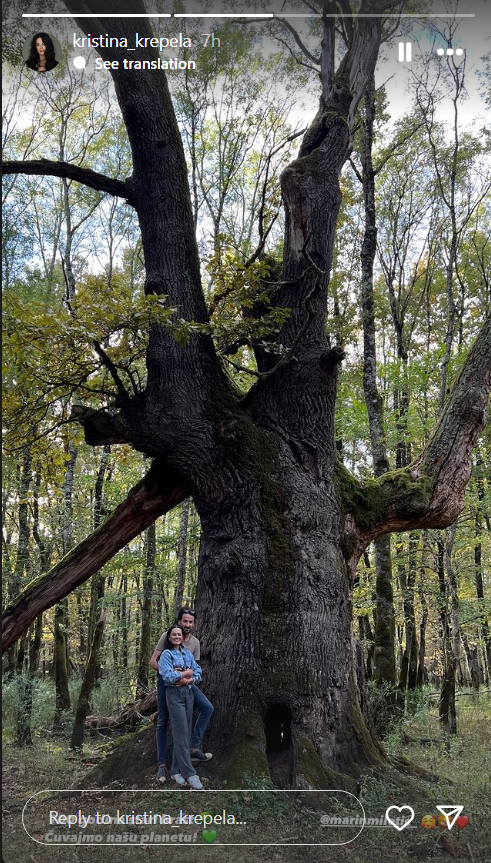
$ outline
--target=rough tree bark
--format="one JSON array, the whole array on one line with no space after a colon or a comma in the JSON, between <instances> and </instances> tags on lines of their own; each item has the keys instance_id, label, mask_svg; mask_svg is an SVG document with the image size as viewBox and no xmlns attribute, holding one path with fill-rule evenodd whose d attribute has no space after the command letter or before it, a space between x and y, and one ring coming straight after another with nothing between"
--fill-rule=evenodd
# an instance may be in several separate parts
<instances>
[{"instance_id":1,"label":"rough tree bark","mask_svg":"<svg viewBox=\"0 0 491 863\"><path fill-rule=\"evenodd\" d=\"M388 471L389 466L386 449L383 416L383 402L378 390L373 279L377 240L375 197L375 172L372 155L375 114L375 79L373 74L366 89L364 100L364 126L361 153L365 224L361 255L361 297L364 345L363 386L368 415L374 475L378 477ZM395 626L392 579L392 561L390 535L375 539L376 591L375 639L373 655L373 677L378 683L387 682L396 687ZM395 691L388 695L388 706L397 707Z\"/></svg>"},{"instance_id":2,"label":"rough tree bark","mask_svg":"<svg viewBox=\"0 0 491 863\"><path fill-rule=\"evenodd\" d=\"M211 730L219 772L240 783L244 772L268 775L264 718L269 707L279 705L290 714L295 756L293 780L298 786L331 787L334 771L355 773L364 765L382 762L384 756L365 724L360 707L351 624L351 585L357 559L370 541L391 531L450 523L460 511L470 468L470 452L484 420L490 376L490 330L482 335L428 448L408 469L387 474L362 486L336 463L333 428L337 370L342 352L331 348L325 333L326 293L340 196L339 175L351 147L355 111L374 67L381 36L381 19L359 16L350 28L349 47L337 71L334 67L334 19L324 18L321 68L323 87L319 110L295 159L280 177L286 220L282 284L274 301L292 312L278 336L287 358L274 373L267 357L257 350L258 369L263 375L243 401L233 390L208 335L191 334L186 347L174 340L169 330L154 324L149 335L146 391L135 401L120 394L118 411L79 412L88 443L100 445L123 440L149 456L166 460L193 497L202 525L197 602L206 675L206 691L217 708ZM180 318L207 323L184 154L165 76L159 71L139 74L119 68L111 71L133 153L132 198L139 218L146 268L146 292L165 296ZM117 19L76 19L77 27L86 32L125 36L129 25ZM399 5L385 0L363 0L360 13L381 12ZM122 12L127 3L88 0L83 8ZM152 36L147 18L134 21L140 36ZM138 49L134 59L155 59L152 48ZM114 48L100 48L104 60L119 59ZM138 516L134 514L120 527L129 535ZM16 604L8 621L23 613ZM469 411L469 386L472 381L472 407Z\"/></svg>"}]
</instances>

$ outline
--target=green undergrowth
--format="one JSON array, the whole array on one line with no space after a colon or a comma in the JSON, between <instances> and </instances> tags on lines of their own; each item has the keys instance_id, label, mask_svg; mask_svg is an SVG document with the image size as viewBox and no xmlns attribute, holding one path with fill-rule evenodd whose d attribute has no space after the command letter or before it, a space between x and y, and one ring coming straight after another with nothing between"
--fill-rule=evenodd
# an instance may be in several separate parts
<instances>
[{"instance_id":1,"label":"green undergrowth","mask_svg":"<svg viewBox=\"0 0 491 863\"><path fill-rule=\"evenodd\" d=\"M234 827L234 839L241 844L274 841L275 845L206 846L200 834L198 847L130 847L78 848L35 845L23 830L21 820L22 808L30 795L44 788L81 788L92 764L103 756L103 744L88 740L82 755L70 752L67 737L36 736L33 746L18 750L12 742L4 743L4 859L9 863L34 860L38 863L90 863L94 860L110 863L156 860L196 863L215 861L230 863L292 861L371 863L409 863L414 859L442 860L453 859L490 863L491 833L491 701L488 693L476 696L465 690L458 694L458 735L448 742L441 738L435 700L426 692L415 694L402 721L395 724L383 742L391 765L369 770L358 779L355 794L362 803L367 819L382 818L388 806L411 806L416 814L412 825L403 832L369 823L355 840L346 845L318 847L327 835L319 823L322 812L352 818L359 810L357 802L347 795L328 806L321 792L296 792L295 810L288 792L276 790L270 781L244 771L242 791L208 791L205 796L189 791L189 800L200 810L221 811L222 807L238 812L247 825ZM436 805L462 804L470 822L464 829L445 834L446 850L441 847L441 829L425 830L420 823L424 814L437 814ZM178 805L180 796L173 785L164 786L165 796L153 782L153 767L143 786L137 798L122 790L118 794L118 804L128 812L137 800L139 810L160 805L155 799ZM425 768L425 778L394 767L405 759L416 768Z\"/></svg>"}]
</instances>

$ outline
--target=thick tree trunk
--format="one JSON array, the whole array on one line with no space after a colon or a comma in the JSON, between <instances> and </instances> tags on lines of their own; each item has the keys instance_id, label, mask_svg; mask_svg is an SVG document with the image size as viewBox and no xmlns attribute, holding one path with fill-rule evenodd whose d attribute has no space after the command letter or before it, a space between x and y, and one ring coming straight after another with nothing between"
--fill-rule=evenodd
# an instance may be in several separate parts
<instances>
[{"instance_id":1,"label":"thick tree trunk","mask_svg":"<svg viewBox=\"0 0 491 863\"><path fill-rule=\"evenodd\" d=\"M341 523L333 481L325 469L320 476L321 452L311 468L300 462L298 445L293 450L277 435L261 433L251 425L248 451L252 469L249 486L241 489L240 504L231 498L218 517L211 501L198 504L202 528L197 606L206 609L199 626L205 672L203 687L215 706L210 745L219 755L230 781L241 782L244 772L268 776L268 737L275 732L269 717L289 717L292 785L317 787L334 780L331 769L354 774L364 765L380 762L383 758L362 717L355 673L354 642L351 630L351 587L341 547ZM234 626L225 623L234 609Z\"/></svg>"}]
</instances>

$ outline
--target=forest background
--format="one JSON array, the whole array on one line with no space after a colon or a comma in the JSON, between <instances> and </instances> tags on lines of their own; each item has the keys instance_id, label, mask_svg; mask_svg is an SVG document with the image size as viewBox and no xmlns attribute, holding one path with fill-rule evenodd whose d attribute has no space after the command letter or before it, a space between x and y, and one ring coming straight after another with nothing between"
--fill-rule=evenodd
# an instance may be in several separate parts
<instances>
[{"instance_id":1,"label":"forest background","mask_svg":"<svg viewBox=\"0 0 491 863\"><path fill-rule=\"evenodd\" d=\"M434 47L459 38L456 21L428 32L407 82L407 111L392 111L381 64L359 108L353 151L341 175L342 193L327 302L327 327L333 346L343 350L336 408L336 448L345 466L363 481L382 465L403 469L423 450L491 305L490 131L484 115L489 105L489 56L468 69L467 60L436 59ZM201 325L177 317L154 296L143 296L143 257L136 214L123 200L70 179L12 173L4 180L4 480L2 506L4 595L8 604L35 577L49 570L104 521L141 477L148 460L126 443L90 447L74 417L80 404L96 408L121 388L142 392L148 331L157 320L184 346ZM278 280L284 227L278 176L295 155L304 130L301 117L314 115L318 83L311 57L319 25L297 36L277 21L271 25L213 27L221 46L200 49L198 71L169 79L188 165L192 205L212 338L235 387L245 394L258 374L250 344L260 342L269 350L289 311L271 306L268 284ZM438 710L443 737L427 716L435 749L449 753L459 732L454 701L484 690L475 711L486 710L491 670L489 424L474 449L465 506L456 523L445 529L396 533L369 547L359 563L353 594L353 617L376 731L405 752L403 727L426 704ZM47 735L78 751L91 725L104 735L131 727L123 707L146 693L148 706L140 715L152 715L154 681L147 662L156 643L182 604L195 605L201 520L189 497L147 528L86 582L41 615L4 658L4 736L17 747L39 743ZM128 141L109 78L73 69L67 51L54 74L33 81L8 43L3 152L8 160L56 159L122 180L132 171ZM272 758L270 776L284 788L281 760ZM465 97L471 84L475 116L471 125ZM384 50L394 52L395 27ZM392 614L395 641L386 640ZM262 316L250 314L261 303ZM17 31L12 46L25 34Z\"/></svg>"}]
</instances>

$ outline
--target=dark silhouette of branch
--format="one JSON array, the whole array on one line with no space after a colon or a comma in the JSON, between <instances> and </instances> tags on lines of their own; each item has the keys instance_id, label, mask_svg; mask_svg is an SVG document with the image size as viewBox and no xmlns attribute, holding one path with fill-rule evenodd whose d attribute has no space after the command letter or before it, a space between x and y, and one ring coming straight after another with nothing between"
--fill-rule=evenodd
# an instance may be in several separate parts
<instances>
[{"instance_id":1,"label":"dark silhouette of branch","mask_svg":"<svg viewBox=\"0 0 491 863\"><path fill-rule=\"evenodd\" d=\"M45 159L16 161L7 161L2 164L2 174L19 174L53 176L73 180L96 190L126 199L128 203L134 206L134 202L129 180L122 181L112 178L92 170L70 163Z\"/></svg>"}]
</instances>

